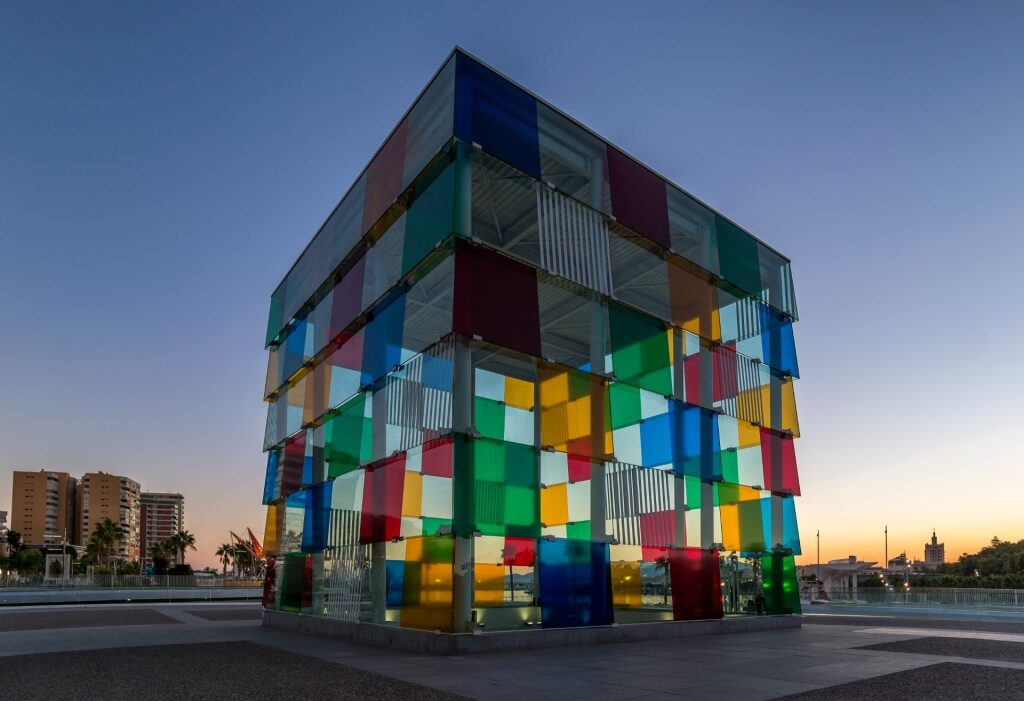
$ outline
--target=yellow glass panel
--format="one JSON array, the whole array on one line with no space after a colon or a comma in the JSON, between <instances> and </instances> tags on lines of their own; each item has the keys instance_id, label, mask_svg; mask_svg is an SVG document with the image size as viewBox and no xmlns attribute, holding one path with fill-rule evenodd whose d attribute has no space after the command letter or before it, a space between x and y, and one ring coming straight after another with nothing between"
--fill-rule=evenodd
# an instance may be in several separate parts
<instances>
[{"instance_id":1,"label":"yellow glass panel","mask_svg":"<svg viewBox=\"0 0 1024 701\"><path fill-rule=\"evenodd\" d=\"M738 438L738 444L739 448L746 448L760 445L760 429L746 421L739 419L737 420Z\"/></svg>"},{"instance_id":2,"label":"yellow glass panel","mask_svg":"<svg viewBox=\"0 0 1024 701\"><path fill-rule=\"evenodd\" d=\"M279 353L284 351L278 349L282 347L275 347L270 349L269 356L268 367L266 377L264 396L268 395L279 387L282 381L279 370Z\"/></svg>"},{"instance_id":3,"label":"yellow glass panel","mask_svg":"<svg viewBox=\"0 0 1024 701\"><path fill-rule=\"evenodd\" d=\"M539 388L541 411L541 444L555 447L564 446L569 439L567 432L569 410L568 406L569 392L568 376L565 372L550 377L542 381Z\"/></svg>"},{"instance_id":4,"label":"yellow glass panel","mask_svg":"<svg viewBox=\"0 0 1024 701\"><path fill-rule=\"evenodd\" d=\"M541 522L547 527L568 524L568 508L567 487L566 483L549 486L541 490Z\"/></svg>"},{"instance_id":5,"label":"yellow glass panel","mask_svg":"<svg viewBox=\"0 0 1024 701\"><path fill-rule=\"evenodd\" d=\"M439 539L432 537L421 537L405 539L405 559L402 604L399 614L399 622L401 626L425 629L452 630L452 565L450 561L440 562L423 561L431 557L446 556L437 549Z\"/></svg>"},{"instance_id":6,"label":"yellow glass panel","mask_svg":"<svg viewBox=\"0 0 1024 701\"><path fill-rule=\"evenodd\" d=\"M264 550L266 555L271 556L278 556L280 548L278 534L278 509L276 504L268 504L266 521L264 533Z\"/></svg>"},{"instance_id":7,"label":"yellow glass panel","mask_svg":"<svg viewBox=\"0 0 1024 701\"><path fill-rule=\"evenodd\" d=\"M782 428L791 430L794 436L799 437L800 433L795 399L794 386L794 382L790 380L782 383L782 419L781 424Z\"/></svg>"},{"instance_id":8,"label":"yellow glass panel","mask_svg":"<svg viewBox=\"0 0 1024 701\"><path fill-rule=\"evenodd\" d=\"M502 564L495 564L475 563L474 568L474 591L475 605L480 606L502 605L504 600L505 568Z\"/></svg>"},{"instance_id":9,"label":"yellow glass panel","mask_svg":"<svg viewBox=\"0 0 1024 701\"><path fill-rule=\"evenodd\" d=\"M720 513L722 540L723 548L728 551L737 551L741 549L739 523L739 508L736 503L728 505L723 504L719 509Z\"/></svg>"},{"instance_id":10,"label":"yellow glass panel","mask_svg":"<svg viewBox=\"0 0 1024 701\"><path fill-rule=\"evenodd\" d=\"M534 384L530 382L510 377L505 377L505 383L504 400L507 405L526 410L531 410L534 406Z\"/></svg>"},{"instance_id":11,"label":"yellow glass panel","mask_svg":"<svg viewBox=\"0 0 1024 701\"><path fill-rule=\"evenodd\" d=\"M402 516L413 517L421 517L422 493L422 474L417 472L406 471L404 478L404 483L402 505Z\"/></svg>"},{"instance_id":12,"label":"yellow glass panel","mask_svg":"<svg viewBox=\"0 0 1024 701\"><path fill-rule=\"evenodd\" d=\"M612 562L610 566L613 597L613 606L617 608L638 608L642 607L640 562Z\"/></svg>"},{"instance_id":13,"label":"yellow glass panel","mask_svg":"<svg viewBox=\"0 0 1024 701\"><path fill-rule=\"evenodd\" d=\"M588 395L579 398L568 403L567 412L568 439L572 440L590 435L591 425L591 405L590 396Z\"/></svg>"}]
</instances>

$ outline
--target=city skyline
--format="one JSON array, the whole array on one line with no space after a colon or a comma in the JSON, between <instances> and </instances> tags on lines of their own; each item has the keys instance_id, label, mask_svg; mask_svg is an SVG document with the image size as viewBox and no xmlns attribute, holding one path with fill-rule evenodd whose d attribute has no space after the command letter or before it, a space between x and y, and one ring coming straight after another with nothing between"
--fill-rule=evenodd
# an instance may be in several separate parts
<instances>
[{"instance_id":1,"label":"city skyline","mask_svg":"<svg viewBox=\"0 0 1024 701\"><path fill-rule=\"evenodd\" d=\"M0 321L24 339L4 349L12 373L0 409L0 509L9 511L12 470L102 471L133 476L145 491L174 490L189 495L188 524L199 542L190 562L217 567L216 547L246 525L262 536L260 439L266 415L258 390L266 369L262 345L266 304L281 275L280 259L294 259L448 50L457 43L530 87L792 258L802 320L796 331L804 380L796 388L804 435L797 447L804 498L797 505L805 564L816 561L815 531L822 532L821 561L848 556L881 561L887 524L890 552L919 557L934 527L943 537L949 562L999 538L1021 540L1013 489L990 489L1013 479L1023 454L1012 438L1019 410L1002 388L1013 375L1012 354L992 354L960 373L951 351L969 352L967 342L1017 341L1012 302L1024 211L1020 202L1024 97L1012 89L1023 59L1012 50L1023 9L944 8L931 14L872 2L853 8L740 4L725 9L650 3L650 16L612 7L532 5L551 21L539 26L523 12L475 10L469 3L446 3L445 13L409 4L383 27L383 15L319 6L302 18L277 10L135 8L105 15L101 9L6 7L0 11L0 81L10 98L0 108L6 155L0 170ZM632 49L626 57L592 38L611 25ZM632 118L631 104L644 104L644 122ZM984 469L988 480L964 479Z\"/></svg>"}]
</instances>

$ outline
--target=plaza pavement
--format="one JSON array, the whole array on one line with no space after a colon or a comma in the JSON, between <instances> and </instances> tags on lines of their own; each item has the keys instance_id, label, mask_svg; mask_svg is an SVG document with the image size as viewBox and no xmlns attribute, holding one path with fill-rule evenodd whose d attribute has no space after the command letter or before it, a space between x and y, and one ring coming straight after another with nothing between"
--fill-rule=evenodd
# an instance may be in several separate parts
<instances>
[{"instance_id":1,"label":"plaza pavement","mask_svg":"<svg viewBox=\"0 0 1024 701\"><path fill-rule=\"evenodd\" d=\"M911 694L918 698L1024 698L1024 624L1014 621L947 620L940 618L806 616L800 629L448 657L432 656L264 629L258 606L249 603L196 605L187 603L0 609L0 699L159 699L163 698L290 699L558 699L763 699L794 695L807 699L859 699Z\"/></svg>"}]
</instances>

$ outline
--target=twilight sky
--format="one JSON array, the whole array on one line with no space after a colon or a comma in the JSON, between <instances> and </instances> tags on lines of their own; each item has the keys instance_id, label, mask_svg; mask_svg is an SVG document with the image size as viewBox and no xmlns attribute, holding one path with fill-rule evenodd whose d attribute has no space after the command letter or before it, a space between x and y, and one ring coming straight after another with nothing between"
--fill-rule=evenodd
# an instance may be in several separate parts
<instances>
[{"instance_id":1,"label":"twilight sky","mask_svg":"<svg viewBox=\"0 0 1024 701\"><path fill-rule=\"evenodd\" d=\"M287 7L245 3L5 3L0 6L0 363L0 511L10 504L11 470L48 468L79 474L98 469L133 476L147 489L184 492L187 526L200 540L196 565L214 564L213 549L247 525L262 534L264 330L271 290L456 42L566 111L792 258L801 318L796 331L802 378L796 388L803 438L796 443L804 495L797 504L806 562L814 562L815 530L822 530L822 560L853 554L881 561L883 525L889 524L891 556L905 547L916 558L934 526L953 557L992 538L1024 539L1020 500L1024 459L1017 348L1024 339L1018 261L1024 254L1024 5L1012 2L702 3L458 2L304 3Z\"/></svg>"}]
</instances>

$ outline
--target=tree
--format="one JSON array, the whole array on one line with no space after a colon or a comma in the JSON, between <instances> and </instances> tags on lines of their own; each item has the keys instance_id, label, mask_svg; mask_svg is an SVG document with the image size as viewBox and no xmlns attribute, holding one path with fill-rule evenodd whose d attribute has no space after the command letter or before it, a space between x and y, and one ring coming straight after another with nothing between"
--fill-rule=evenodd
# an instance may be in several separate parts
<instances>
[{"instance_id":1,"label":"tree","mask_svg":"<svg viewBox=\"0 0 1024 701\"><path fill-rule=\"evenodd\" d=\"M86 550L87 555L95 561L102 557L105 565L109 566L113 555L114 547L125 535L120 525L107 518L96 525L87 545Z\"/></svg>"},{"instance_id":2,"label":"tree","mask_svg":"<svg viewBox=\"0 0 1024 701\"><path fill-rule=\"evenodd\" d=\"M18 552L12 559L13 566L22 574L26 574L30 575L42 573L44 561L43 553L39 550L22 548Z\"/></svg>"},{"instance_id":3,"label":"tree","mask_svg":"<svg viewBox=\"0 0 1024 701\"><path fill-rule=\"evenodd\" d=\"M180 530L169 539L169 543L175 554L176 564L182 565L185 564L185 553L189 549L196 551L195 544L196 540L193 534L186 530Z\"/></svg>"},{"instance_id":4,"label":"tree","mask_svg":"<svg viewBox=\"0 0 1024 701\"><path fill-rule=\"evenodd\" d=\"M222 576L226 576L226 570L228 565L231 564L235 554L235 546L230 543L223 544L217 549L216 554L220 558L222 565Z\"/></svg>"},{"instance_id":5,"label":"tree","mask_svg":"<svg viewBox=\"0 0 1024 701\"><path fill-rule=\"evenodd\" d=\"M13 558L23 547L22 537L20 533L9 529L6 534L6 541L10 550L10 556Z\"/></svg>"},{"instance_id":6,"label":"tree","mask_svg":"<svg viewBox=\"0 0 1024 701\"><path fill-rule=\"evenodd\" d=\"M166 542L161 542L151 545L149 553L152 563L154 574L159 575L163 575L167 574L170 563L170 552Z\"/></svg>"}]
</instances>

